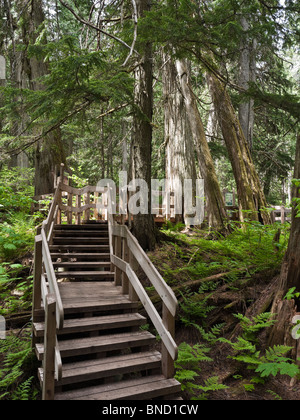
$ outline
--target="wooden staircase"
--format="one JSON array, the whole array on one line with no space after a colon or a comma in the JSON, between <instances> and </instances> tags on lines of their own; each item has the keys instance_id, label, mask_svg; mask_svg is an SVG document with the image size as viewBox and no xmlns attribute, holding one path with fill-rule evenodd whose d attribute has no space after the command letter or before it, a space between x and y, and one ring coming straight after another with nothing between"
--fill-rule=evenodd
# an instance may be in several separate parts
<instances>
[{"instance_id":1,"label":"wooden staircase","mask_svg":"<svg viewBox=\"0 0 300 420\"><path fill-rule=\"evenodd\" d=\"M137 282L136 275L130 271L130 249L125 247L125 233L112 232L108 222L99 222L71 225L57 224L52 222L52 226L46 229L36 240L33 328L34 346L37 357L43 364L38 372L43 392L43 399L68 400L91 400L177 399L181 390L180 383L173 378L169 354L163 341L162 349L158 351L158 344L154 335L142 327L150 321L138 313L139 303L138 295L130 283L130 278ZM167 346L172 337L162 324L162 335ZM146 305L155 323L158 318L151 305L145 298ZM49 227L55 211L50 211L47 222ZM57 372L53 376L53 366ZM42 260L44 269L39 266Z\"/></svg>"}]
</instances>

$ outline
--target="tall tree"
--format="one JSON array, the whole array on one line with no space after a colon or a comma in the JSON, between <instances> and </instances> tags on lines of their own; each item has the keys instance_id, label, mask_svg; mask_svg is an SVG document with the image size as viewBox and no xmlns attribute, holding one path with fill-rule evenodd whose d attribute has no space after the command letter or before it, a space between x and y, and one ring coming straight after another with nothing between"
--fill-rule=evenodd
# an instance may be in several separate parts
<instances>
[{"instance_id":1,"label":"tall tree","mask_svg":"<svg viewBox=\"0 0 300 420\"><path fill-rule=\"evenodd\" d=\"M253 220L259 220L265 224L273 223L270 215L266 210L267 204L260 182L258 175L253 162L247 142L235 111L225 85L213 72L207 74L207 79L213 101L218 119L226 145L233 170L236 183L239 203L240 215L240 219L244 221L244 217L243 211L247 211L246 218L250 218Z\"/></svg>"},{"instance_id":2,"label":"tall tree","mask_svg":"<svg viewBox=\"0 0 300 420\"><path fill-rule=\"evenodd\" d=\"M182 92L184 99L192 135L194 140L195 146L197 153L200 171L204 180L205 188L205 194L207 202L208 221L210 226L218 230L226 232L226 223L227 217L224 200L221 191L215 170L214 164L206 138L205 132L202 120L198 109L196 97L193 91L190 80L188 67L186 61L181 59L176 61L176 66Z\"/></svg>"},{"instance_id":3,"label":"tall tree","mask_svg":"<svg viewBox=\"0 0 300 420\"><path fill-rule=\"evenodd\" d=\"M249 89L251 81L253 84L256 80L256 62L255 57L257 44L256 39L249 39L248 30L249 32L249 24L245 16L241 16L241 26L243 30L243 35L241 38L240 49L239 66L238 83L245 91ZM254 98L246 98L248 99L243 99L239 105L239 118L240 124L251 151L253 144L254 118Z\"/></svg>"},{"instance_id":4,"label":"tall tree","mask_svg":"<svg viewBox=\"0 0 300 420\"><path fill-rule=\"evenodd\" d=\"M196 180L197 176L196 173L195 150L188 119L184 98L181 92L180 83L174 62L172 58L168 53L164 53L163 56L164 65L163 70L163 87L164 111L164 132L165 144L166 168L165 172L169 190L175 192L175 209L182 209L182 214L175 214L175 218L176 222L187 222L189 215L184 205L184 198L182 192L185 179L189 179Z\"/></svg>"},{"instance_id":5,"label":"tall tree","mask_svg":"<svg viewBox=\"0 0 300 420\"><path fill-rule=\"evenodd\" d=\"M135 78L134 101L135 109L133 121L133 128L131 150L131 174L132 180L141 179L145 181L148 187L148 211L144 214L140 213L133 216L133 231L136 237L143 248L150 250L154 248L156 240L154 220L151 211L151 166L152 144L152 127L153 105L153 67L152 46L150 41L140 45L141 62L137 63L135 71ZM145 12L150 10L150 0L136 0L138 18L144 17Z\"/></svg>"},{"instance_id":6,"label":"tall tree","mask_svg":"<svg viewBox=\"0 0 300 420\"><path fill-rule=\"evenodd\" d=\"M273 327L270 337L270 345L286 344L294 346L296 341L292 339L291 332L292 319L296 312L299 312L300 304L300 298L289 300L283 298L291 288L298 292L300 291L300 219L299 215L300 203L300 189L299 185L300 177L300 136L298 134L296 151L294 177L296 181L293 187L293 205L291 230L288 247L281 269L279 287L273 303L272 311L275 315L277 319L277 323Z\"/></svg>"},{"instance_id":7,"label":"tall tree","mask_svg":"<svg viewBox=\"0 0 300 420\"><path fill-rule=\"evenodd\" d=\"M54 179L53 177L55 165L62 163L66 164L66 159L61 137L60 128L53 131L44 138L37 142L35 152L35 194L39 195L53 192L54 184ZM27 8L27 12L24 18L25 21L23 27L24 39L28 39L27 48L29 43L34 44L40 33L43 24L45 24L45 17L42 0L32 0ZM43 90L44 87L41 81L42 77L49 73L48 67L46 63L34 57L29 58L29 59L29 78L30 86L33 91Z\"/></svg>"}]
</instances>

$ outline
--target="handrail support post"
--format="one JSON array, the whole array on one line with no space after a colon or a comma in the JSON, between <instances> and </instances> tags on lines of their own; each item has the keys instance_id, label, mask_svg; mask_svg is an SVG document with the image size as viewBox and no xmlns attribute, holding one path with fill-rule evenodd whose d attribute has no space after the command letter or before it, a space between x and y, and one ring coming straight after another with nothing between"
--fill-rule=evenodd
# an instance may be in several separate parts
<instances>
[{"instance_id":1,"label":"handrail support post","mask_svg":"<svg viewBox=\"0 0 300 420\"><path fill-rule=\"evenodd\" d=\"M42 396L42 400L54 400L55 384L55 357L56 335L56 302L54 294L48 294L46 298L45 313L45 324L44 347L43 370L43 381Z\"/></svg>"}]
</instances>

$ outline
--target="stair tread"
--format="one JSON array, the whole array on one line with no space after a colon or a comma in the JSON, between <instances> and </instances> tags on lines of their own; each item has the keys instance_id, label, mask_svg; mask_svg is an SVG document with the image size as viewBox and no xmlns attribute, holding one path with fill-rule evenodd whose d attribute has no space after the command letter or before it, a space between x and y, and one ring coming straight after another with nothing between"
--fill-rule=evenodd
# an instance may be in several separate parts
<instances>
[{"instance_id":1,"label":"stair tread","mask_svg":"<svg viewBox=\"0 0 300 420\"><path fill-rule=\"evenodd\" d=\"M131 380L127 380L114 383L90 387L83 389L59 393L55 394L55 400L126 400L156 398L154 397L169 395L173 393L179 393L181 390L181 385L176 379L167 379L162 375L152 375L149 376Z\"/></svg>"},{"instance_id":2,"label":"stair tread","mask_svg":"<svg viewBox=\"0 0 300 420\"><path fill-rule=\"evenodd\" d=\"M106 221L105 222L89 223L79 225L69 224L61 224L55 225L54 230L59 229L81 230L83 229L90 230L96 229L107 228L108 224Z\"/></svg>"},{"instance_id":3,"label":"stair tread","mask_svg":"<svg viewBox=\"0 0 300 420\"><path fill-rule=\"evenodd\" d=\"M68 319L64 320L64 326L60 333L60 334L73 333L78 331L82 332L87 331L108 329L114 327L121 328L128 325L130 326L141 325L146 322L146 318L141 315L137 313L131 313L127 314L123 314L104 316L100 316L80 318ZM34 330L36 336L43 336L44 330L44 322L38 322L33 324Z\"/></svg>"},{"instance_id":4,"label":"stair tread","mask_svg":"<svg viewBox=\"0 0 300 420\"><path fill-rule=\"evenodd\" d=\"M97 353L103 351L110 351L150 344L155 340L155 336L146 331L140 331L136 332L123 333L115 334L111 334L100 336L58 341L58 346L62 357L67 357L80 355ZM37 343L35 346L37 355L39 360L42 360L44 352L44 343Z\"/></svg>"},{"instance_id":5,"label":"stair tread","mask_svg":"<svg viewBox=\"0 0 300 420\"><path fill-rule=\"evenodd\" d=\"M77 262L71 261L69 262L54 262L53 265L55 267L98 267L105 267L110 266L110 261L106 262L99 261L87 262L85 261L81 262L75 261Z\"/></svg>"},{"instance_id":6,"label":"stair tread","mask_svg":"<svg viewBox=\"0 0 300 420\"><path fill-rule=\"evenodd\" d=\"M63 364L62 380L57 382L58 386L90 381L115 375L120 375L126 373L159 368L161 363L161 354L156 351L149 351L147 352L133 353L125 355L114 356L107 358L103 358L92 360L87 360L73 363ZM39 374L42 382L43 371L41 367Z\"/></svg>"},{"instance_id":7,"label":"stair tread","mask_svg":"<svg viewBox=\"0 0 300 420\"><path fill-rule=\"evenodd\" d=\"M110 253L51 253L52 258L86 258L90 257L101 258L106 258L110 257Z\"/></svg>"},{"instance_id":8,"label":"stair tread","mask_svg":"<svg viewBox=\"0 0 300 420\"><path fill-rule=\"evenodd\" d=\"M114 272L106 271L64 271L60 272L56 272L56 277L62 278L73 277L96 277L113 278L114 276Z\"/></svg>"}]
</instances>

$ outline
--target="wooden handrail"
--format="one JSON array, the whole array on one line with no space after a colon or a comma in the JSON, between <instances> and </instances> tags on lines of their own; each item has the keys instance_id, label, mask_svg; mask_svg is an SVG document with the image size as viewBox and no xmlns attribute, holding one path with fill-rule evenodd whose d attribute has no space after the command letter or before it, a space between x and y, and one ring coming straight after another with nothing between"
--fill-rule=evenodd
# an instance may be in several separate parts
<instances>
[{"instance_id":1,"label":"wooden handrail","mask_svg":"<svg viewBox=\"0 0 300 420\"><path fill-rule=\"evenodd\" d=\"M147 255L144 251L139 244L137 240L129 230L127 226L114 224L111 228L113 236L118 236L126 239L129 248L135 258L141 267L151 283L161 298L163 302L167 307L172 315L175 316L177 311L178 306L178 302L176 297L174 293L170 287L166 283L158 271L154 266Z\"/></svg>"},{"instance_id":2,"label":"wooden handrail","mask_svg":"<svg viewBox=\"0 0 300 420\"><path fill-rule=\"evenodd\" d=\"M162 342L162 366L163 374L167 377L172 377L174 373L174 362L178 356L178 349L174 339L175 323L175 317L178 307L178 303L175 295L154 266L136 239L125 225L119 225L114 222L112 215L108 215L108 224L109 228L110 242L113 243L113 237L117 239L116 247L111 249L111 263L116 269L115 280L118 285L120 275L119 270L123 273L133 289L137 298L139 298L149 317L161 338ZM163 317L161 318L156 309L137 276L131 265L132 257L136 260L161 298L163 305ZM122 258L120 250L124 249L121 242L125 240L128 251L131 255ZM128 290L128 286L124 280L122 287L124 292ZM129 290L129 296L132 295Z\"/></svg>"},{"instance_id":3,"label":"wooden handrail","mask_svg":"<svg viewBox=\"0 0 300 420\"><path fill-rule=\"evenodd\" d=\"M176 360L178 356L178 349L176 344L173 338L170 333L167 329L163 324L162 320L158 313L156 309L137 276L131 267L130 264L125 262L121 259L113 255L112 256L112 263L116 266L127 275L128 278L139 298L143 306L157 331L168 351L172 359L172 360Z\"/></svg>"}]
</instances>

